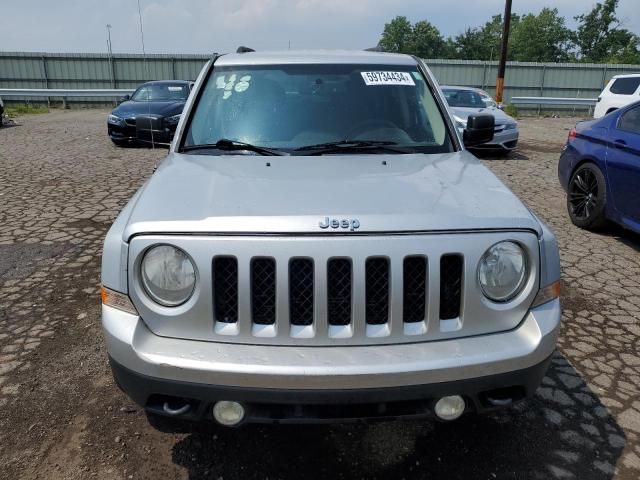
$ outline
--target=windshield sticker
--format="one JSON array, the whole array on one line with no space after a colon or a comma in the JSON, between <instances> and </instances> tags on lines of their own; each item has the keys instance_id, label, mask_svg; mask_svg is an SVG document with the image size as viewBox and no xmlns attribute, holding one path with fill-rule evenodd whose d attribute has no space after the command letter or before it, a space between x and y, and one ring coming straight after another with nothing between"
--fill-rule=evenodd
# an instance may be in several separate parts
<instances>
[{"instance_id":1,"label":"windshield sticker","mask_svg":"<svg viewBox=\"0 0 640 480\"><path fill-rule=\"evenodd\" d=\"M374 72L361 72L364 81L367 86L386 85L398 85L415 86L415 82L409 73L403 72L381 71L376 71Z\"/></svg>"},{"instance_id":2,"label":"windshield sticker","mask_svg":"<svg viewBox=\"0 0 640 480\"><path fill-rule=\"evenodd\" d=\"M180 86L168 86L168 90L171 91L181 91L184 89Z\"/></svg>"},{"instance_id":3,"label":"windshield sticker","mask_svg":"<svg viewBox=\"0 0 640 480\"><path fill-rule=\"evenodd\" d=\"M251 75L246 75L242 76L239 80L236 74L232 74L226 81L225 76L221 76L216 78L216 89L224 90L223 95L223 99L225 100L231 97L234 92L239 93L244 92L250 88Z\"/></svg>"}]
</instances>

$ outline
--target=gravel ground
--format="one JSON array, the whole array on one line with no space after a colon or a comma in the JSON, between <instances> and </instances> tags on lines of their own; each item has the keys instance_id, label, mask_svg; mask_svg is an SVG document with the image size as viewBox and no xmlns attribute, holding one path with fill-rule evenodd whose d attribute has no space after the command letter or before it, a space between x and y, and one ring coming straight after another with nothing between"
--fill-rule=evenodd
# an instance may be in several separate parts
<instances>
[{"instance_id":1,"label":"gravel ground","mask_svg":"<svg viewBox=\"0 0 640 480\"><path fill-rule=\"evenodd\" d=\"M145 415L116 388L110 375L100 327L98 291L101 243L110 222L166 152L162 150L118 149L105 137L105 110L63 111L18 119L18 126L0 130L0 478L53 479L99 478L112 479L147 478L416 478L637 479L640 475L640 237L613 227L602 233L584 232L570 225L556 174L557 157L574 119L524 119L519 152L502 159L484 160L556 232L561 246L564 287L564 321L557 355L535 399L497 414L480 417L469 416L450 424L427 422L393 422L370 425L308 426L249 426L238 430L203 425L181 434L162 433L148 425Z\"/></svg>"}]
</instances>

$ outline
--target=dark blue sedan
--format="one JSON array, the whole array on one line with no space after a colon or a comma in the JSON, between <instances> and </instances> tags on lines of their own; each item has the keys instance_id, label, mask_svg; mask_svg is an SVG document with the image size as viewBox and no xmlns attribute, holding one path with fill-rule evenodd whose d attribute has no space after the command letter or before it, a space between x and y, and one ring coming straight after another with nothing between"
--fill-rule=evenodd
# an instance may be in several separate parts
<instances>
[{"instance_id":1,"label":"dark blue sedan","mask_svg":"<svg viewBox=\"0 0 640 480\"><path fill-rule=\"evenodd\" d=\"M139 86L131 96L127 95L122 98L122 102L112 111L107 120L108 134L114 144L121 146L137 142L167 145L171 142L184 107L193 85L193 82L174 80L170 81L152 81Z\"/></svg>"},{"instance_id":2,"label":"dark blue sedan","mask_svg":"<svg viewBox=\"0 0 640 480\"><path fill-rule=\"evenodd\" d=\"M567 208L571 220L576 226L587 229L601 227L610 220L636 232L640 233L640 101L613 112L599 119L578 123L570 133L559 162L559 181L567 193Z\"/></svg>"}]
</instances>

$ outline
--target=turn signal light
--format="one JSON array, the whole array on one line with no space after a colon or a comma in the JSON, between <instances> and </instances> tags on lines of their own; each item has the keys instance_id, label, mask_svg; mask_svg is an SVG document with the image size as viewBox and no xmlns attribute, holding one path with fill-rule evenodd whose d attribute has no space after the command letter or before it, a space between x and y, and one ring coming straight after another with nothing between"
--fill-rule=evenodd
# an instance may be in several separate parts
<instances>
[{"instance_id":1,"label":"turn signal light","mask_svg":"<svg viewBox=\"0 0 640 480\"><path fill-rule=\"evenodd\" d=\"M102 304L115 308L134 315L138 315L139 314L127 295L107 288L103 286L101 288L101 296Z\"/></svg>"},{"instance_id":2,"label":"turn signal light","mask_svg":"<svg viewBox=\"0 0 640 480\"><path fill-rule=\"evenodd\" d=\"M561 286L560 281L558 281L540 289L533 303L532 308L542 305L556 299L560 297L561 290Z\"/></svg>"}]
</instances>

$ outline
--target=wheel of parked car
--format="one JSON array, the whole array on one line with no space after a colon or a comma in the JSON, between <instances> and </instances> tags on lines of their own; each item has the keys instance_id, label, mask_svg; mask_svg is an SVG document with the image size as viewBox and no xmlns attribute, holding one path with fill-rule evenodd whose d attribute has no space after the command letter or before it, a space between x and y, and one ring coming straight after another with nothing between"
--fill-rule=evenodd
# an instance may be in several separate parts
<instances>
[{"instance_id":1,"label":"wheel of parked car","mask_svg":"<svg viewBox=\"0 0 640 480\"><path fill-rule=\"evenodd\" d=\"M568 212L572 222L579 227L588 229L603 226L606 220L605 215L605 209L607 198L606 182L602 173L596 165L590 163L586 163L579 167L572 175L569 185L567 197L567 204Z\"/></svg>"}]
</instances>

